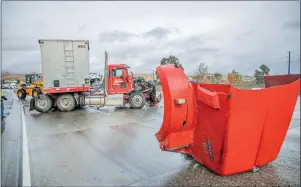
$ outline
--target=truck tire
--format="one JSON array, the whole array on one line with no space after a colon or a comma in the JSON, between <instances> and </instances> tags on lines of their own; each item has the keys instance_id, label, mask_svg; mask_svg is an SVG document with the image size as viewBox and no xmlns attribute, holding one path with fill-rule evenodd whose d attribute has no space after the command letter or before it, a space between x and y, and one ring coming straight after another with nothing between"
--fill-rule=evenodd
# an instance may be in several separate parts
<instances>
[{"instance_id":1,"label":"truck tire","mask_svg":"<svg viewBox=\"0 0 301 187\"><path fill-rule=\"evenodd\" d=\"M34 88L32 91L32 97L36 97L41 94L41 90L38 88Z\"/></svg>"},{"instance_id":2,"label":"truck tire","mask_svg":"<svg viewBox=\"0 0 301 187\"><path fill-rule=\"evenodd\" d=\"M134 109L140 109L146 104L146 100L144 96L141 92L135 91L131 93L129 97L129 102L130 106Z\"/></svg>"},{"instance_id":3,"label":"truck tire","mask_svg":"<svg viewBox=\"0 0 301 187\"><path fill-rule=\"evenodd\" d=\"M17 97L20 99L25 99L26 97L26 91L23 89L21 89L17 91Z\"/></svg>"},{"instance_id":4,"label":"truck tire","mask_svg":"<svg viewBox=\"0 0 301 187\"><path fill-rule=\"evenodd\" d=\"M150 94L150 100L149 98L150 103L149 101L149 106L152 107L155 105L156 95L156 87L154 86L152 91L148 94Z\"/></svg>"},{"instance_id":5,"label":"truck tire","mask_svg":"<svg viewBox=\"0 0 301 187\"><path fill-rule=\"evenodd\" d=\"M68 112L74 110L76 106L76 101L73 95L69 94L64 94L60 95L57 99L57 103L56 101L57 107L61 112Z\"/></svg>"},{"instance_id":6,"label":"truck tire","mask_svg":"<svg viewBox=\"0 0 301 187\"><path fill-rule=\"evenodd\" d=\"M35 105L35 108L38 112L45 113L50 111L53 106L53 100L47 95L41 94L34 98Z\"/></svg>"}]
</instances>

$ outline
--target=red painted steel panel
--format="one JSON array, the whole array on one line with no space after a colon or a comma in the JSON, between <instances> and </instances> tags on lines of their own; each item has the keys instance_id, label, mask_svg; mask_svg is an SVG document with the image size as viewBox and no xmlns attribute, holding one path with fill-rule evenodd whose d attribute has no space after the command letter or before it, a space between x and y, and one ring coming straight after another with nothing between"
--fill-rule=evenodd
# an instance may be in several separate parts
<instances>
[{"instance_id":1,"label":"red painted steel panel","mask_svg":"<svg viewBox=\"0 0 301 187\"><path fill-rule=\"evenodd\" d=\"M261 144L256 161L256 165L261 166L266 164L276 159L278 155L284 140L292 118L298 95L300 88L300 79L295 81L295 82L277 87L273 87L269 88L263 90L263 98L262 100L265 104L267 108L267 116L265 121L264 130L262 134Z\"/></svg>"},{"instance_id":2,"label":"red painted steel panel","mask_svg":"<svg viewBox=\"0 0 301 187\"><path fill-rule=\"evenodd\" d=\"M286 75L274 75L264 76L265 86L266 88L282 85L288 84L293 82L299 79L300 78L300 74L292 74L288 75L288 74Z\"/></svg>"},{"instance_id":3,"label":"red painted steel panel","mask_svg":"<svg viewBox=\"0 0 301 187\"><path fill-rule=\"evenodd\" d=\"M202 163L215 172L220 175L229 175L246 171L252 170L254 166L262 166L276 159L283 142L291 120L300 88L300 79L289 84L257 90L245 90L236 88L230 85L189 83L186 76L182 70L172 65L164 65L157 68L162 87L164 98L164 117L162 126L156 136L163 151L167 151L180 152L192 155L198 162ZM187 102L181 105L175 105L174 99L185 98ZM278 79L276 75L274 79Z\"/></svg>"}]
</instances>

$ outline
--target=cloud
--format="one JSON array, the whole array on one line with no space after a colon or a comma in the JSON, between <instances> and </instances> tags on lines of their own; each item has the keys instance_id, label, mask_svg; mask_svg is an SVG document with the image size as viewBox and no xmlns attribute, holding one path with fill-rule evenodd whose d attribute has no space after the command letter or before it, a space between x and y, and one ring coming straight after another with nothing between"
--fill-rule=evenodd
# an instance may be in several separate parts
<instances>
[{"instance_id":1,"label":"cloud","mask_svg":"<svg viewBox=\"0 0 301 187\"><path fill-rule=\"evenodd\" d=\"M234 40L243 40L247 37L251 37L249 36L251 35L256 31L252 29L251 29L249 30L248 30L240 34L236 37L235 36Z\"/></svg>"},{"instance_id":2,"label":"cloud","mask_svg":"<svg viewBox=\"0 0 301 187\"><path fill-rule=\"evenodd\" d=\"M300 31L300 19L299 21L295 20L297 21L292 21L284 23L283 28L285 30L293 30Z\"/></svg>"},{"instance_id":3,"label":"cloud","mask_svg":"<svg viewBox=\"0 0 301 187\"><path fill-rule=\"evenodd\" d=\"M199 47L201 46L193 48L191 47L187 48L187 50L185 50L189 53L187 54L196 53L200 53L198 54L205 53L213 53L218 52L218 49L214 47Z\"/></svg>"},{"instance_id":4,"label":"cloud","mask_svg":"<svg viewBox=\"0 0 301 187\"><path fill-rule=\"evenodd\" d=\"M166 38L169 34L173 33L169 30L161 27L157 27L145 33L145 36L153 37L157 39L161 39ZM179 32L179 29L175 28L177 30L174 30Z\"/></svg>"},{"instance_id":5,"label":"cloud","mask_svg":"<svg viewBox=\"0 0 301 187\"><path fill-rule=\"evenodd\" d=\"M110 53L114 56L114 58L124 59L140 57L139 56L144 53L148 53L148 54L152 51L153 51L155 47L150 45L130 45L132 46L118 45L120 46L115 46L111 48L109 48Z\"/></svg>"},{"instance_id":6,"label":"cloud","mask_svg":"<svg viewBox=\"0 0 301 187\"><path fill-rule=\"evenodd\" d=\"M18 51L14 50L12 51L2 51L2 56L6 63L2 63L2 70L7 71L13 73L23 73L38 72L42 72L41 56L38 50L36 51Z\"/></svg>"},{"instance_id":7,"label":"cloud","mask_svg":"<svg viewBox=\"0 0 301 187\"><path fill-rule=\"evenodd\" d=\"M117 30L115 30L111 32L104 32L99 34L99 42L116 42L114 41L123 42L128 41L129 39L134 37L138 37L137 35L129 33L125 31Z\"/></svg>"},{"instance_id":8,"label":"cloud","mask_svg":"<svg viewBox=\"0 0 301 187\"><path fill-rule=\"evenodd\" d=\"M25 37L15 37L11 38L9 37L6 37L2 38L2 51L21 51L19 52L26 51L38 51L39 49L39 45L38 41L34 42L29 38Z\"/></svg>"},{"instance_id":9,"label":"cloud","mask_svg":"<svg viewBox=\"0 0 301 187\"><path fill-rule=\"evenodd\" d=\"M189 54L190 53L200 53L207 52L209 53L218 51L218 48L214 46L211 42L217 39L208 35L201 34L199 35L193 35L186 37L182 37L175 39L174 39L169 42L168 42L167 46L171 47L172 50L179 50L179 49L183 50Z\"/></svg>"},{"instance_id":10,"label":"cloud","mask_svg":"<svg viewBox=\"0 0 301 187\"><path fill-rule=\"evenodd\" d=\"M87 30L88 26L87 24L83 24L81 27L80 25L79 32L85 32L83 31Z\"/></svg>"},{"instance_id":11,"label":"cloud","mask_svg":"<svg viewBox=\"0 0 301 187\"><path fill-rule=\"evenodd\" d=\"M245 74L253 74L255 69L263 63L267 64L273 73L287 73L287 50L300 50L300 2L183 2L98 2L94 1L88 2L31 2L27 1L21 2L5 2L1 3L3 7L2 18L2 66L3 70L19 73L25 73L35 71L41 71L41 60L38 39L82 39L90 41L90 70L103 72L104 56L105 49L109 54L109 63L125 63L131 66L134 73L146 73L156 68L162 58L171 55L178 57L187 74L193 74L198 63L203 62L207 64L210 72L217 72L226 73L234 69ZM294 62L292 70L301 71L297 67L298 63ZM297 52L293 51L294 61L301 61L296 56Z\"/></svg>"}]
</instances>

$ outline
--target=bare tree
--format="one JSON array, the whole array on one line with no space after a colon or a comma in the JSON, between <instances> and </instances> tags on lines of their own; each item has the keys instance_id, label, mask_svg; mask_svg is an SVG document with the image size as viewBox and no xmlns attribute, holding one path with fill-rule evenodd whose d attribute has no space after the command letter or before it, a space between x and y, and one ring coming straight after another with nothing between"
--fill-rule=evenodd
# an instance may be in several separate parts
<instances>
[{"instance_id":1,"label":"bare tree","mask_svg":"<svg viewBox=\"0 0 301 187\"><path fill-rule=\"evenodd\" d=\"M207 77L208 73L208 67L204 62L203 64L202 62L198 64L196 72L194 76L194 79L201 82L203 79Z\"/></svg>"}]
</instances>

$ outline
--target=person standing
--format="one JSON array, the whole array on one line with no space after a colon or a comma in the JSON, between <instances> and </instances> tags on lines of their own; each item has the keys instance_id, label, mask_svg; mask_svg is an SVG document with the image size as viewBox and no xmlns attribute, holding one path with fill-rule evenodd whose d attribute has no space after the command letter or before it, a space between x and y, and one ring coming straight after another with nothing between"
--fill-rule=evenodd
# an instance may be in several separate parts
<instances>
[{"instance_id":1,"label":"person standing","mask_svg":"<svg viewBox=\"0 0 301 187\"><path fill-rule=\"evenodd\" d=\"M5 117L4 114L4 107L3 100L7 100L7 99L4 95L2 89L1 90L0 95L1 97L1 135L4 131L5 127L5 123L6 122L2 121Z\"/></svg>"},{"instance_id":2,"label":"person standing","mask_svg":"<svg viewBox=\"0 0 301 187\"><path fill-rule=\"evenodd\" d=\"M1 119L4 119L5 118L4 113L4 107L3 100L7 100L7 99L4 95L2 90L2 88L0 93L1 95Z\"/></svg>"}]
</instances>

